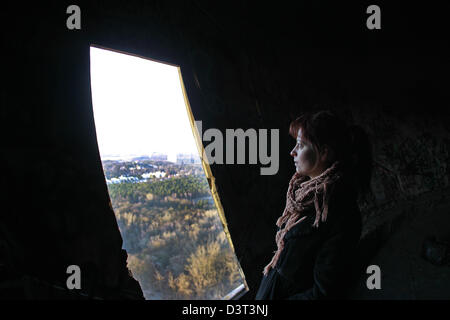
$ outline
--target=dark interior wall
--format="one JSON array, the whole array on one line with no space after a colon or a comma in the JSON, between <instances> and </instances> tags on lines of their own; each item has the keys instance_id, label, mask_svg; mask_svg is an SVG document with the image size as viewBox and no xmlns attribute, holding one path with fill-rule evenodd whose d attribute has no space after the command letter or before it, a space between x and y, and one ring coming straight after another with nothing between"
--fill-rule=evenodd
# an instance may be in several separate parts
<instances>
[{"instance_id":1,"label":"dark interior wall","mask_svg":"<svg viewBox=\"0 0 450 320\"><path fill-rule=\"evenodd\" d=\"M122 241L108 198L97 147L92 110L89 77L89 45L93 44L179 65L195 119L203 121L203 130L210 128L256 128L280 128L280 168L275 176L260 176L259 165L212 165L233 243L251 291L245 298L253 297L264 266L274 248L275 222L284 207L287 184L294 171L289 153L294 143L286 132L290 121L305 110L329 108L365 128L373 141L375 159L381 166L375 168L371 196L360 205L366 218L401 199L416 197L427 191L437 191L448 186L448 118L441 110L449 102L448 81L448 37L444 37L443 11L407 6L400 9L383 7L383 30L370 31L365 28L365 6L330 4L320 1L304 2L292 7L258 4L244 1L234 5L213 5L209 2L195 1L125 2L91 1L80 4L83 29L72 31L66 28L68 2L54 2L44 5L36 4L24 10L16 5L1 11L4 82L1 89L2 153L4 210L1 215L1 234L11 248L9 258L16 271L34 275L49 281L65 282L67 264L86 265L97 285L112 288L134 287L127 274L126 257L121 249ZM419 26L416 15L425 17Z\"/></svg>"}]
</instances>

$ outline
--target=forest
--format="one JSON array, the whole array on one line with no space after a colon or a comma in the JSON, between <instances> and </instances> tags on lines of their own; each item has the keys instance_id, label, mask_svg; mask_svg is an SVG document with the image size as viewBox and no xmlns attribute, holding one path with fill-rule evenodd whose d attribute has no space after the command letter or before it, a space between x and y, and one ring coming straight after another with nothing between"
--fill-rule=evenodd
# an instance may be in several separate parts
<instances>
[{"instance_id":1,"label":"forest","mask_svg":"<svg viewBox=\"0 0 450 320\"><path fill-rule=\"evenodd\" d=\"M147 299L220 299L243 283L238 262L225 234L216 208L212 199L206 177L201 175L182 175L163 180L154 180L138 183L127 182L118 184L108 184L109 194L124 243L123 247L128 251L128 267L139 282Z\"/></svg>"}]
</instances>

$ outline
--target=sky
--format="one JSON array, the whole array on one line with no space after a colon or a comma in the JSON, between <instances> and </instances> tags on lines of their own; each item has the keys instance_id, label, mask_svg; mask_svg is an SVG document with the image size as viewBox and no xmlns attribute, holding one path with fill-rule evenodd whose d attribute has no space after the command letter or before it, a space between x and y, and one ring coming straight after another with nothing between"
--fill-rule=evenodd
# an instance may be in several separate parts
<instances>
[{"instance_id":1,"label":"sky","mask_svg":"<svg viewBox=\"0 0 450 320\"><path fill-rule=\"evenodd\" d=\"M98 144L101 158L105 159L112 155L118 155L125 157L132 155L150 155L154 152L167 154L170 161L175 161L176 153L187 153L198 154L184 101L180 80L177 67L172 66L133 56L94 47L90 47L91 64L91 87L94 116Z\"/></svg>"}]
</instances>

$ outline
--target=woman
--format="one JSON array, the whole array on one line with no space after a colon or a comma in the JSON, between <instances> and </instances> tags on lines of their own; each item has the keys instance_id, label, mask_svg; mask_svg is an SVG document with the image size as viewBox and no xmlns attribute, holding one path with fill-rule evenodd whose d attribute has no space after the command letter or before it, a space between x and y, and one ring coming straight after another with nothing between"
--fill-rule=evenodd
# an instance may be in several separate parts
<instances>
[{"instance_id":1,"label":"woman","mask_svg":"<svg viewBox=\"0 0 450 320\"><path fill-rule=\"evenodd\" d=\"M342 298L351 272L352 263L361 231L361 219L357 201L369 188L372 169L372 157L370 141L362 129L356 126L349 127L331 111L320 111L314 114L306 113L290 123L289 134L298 141L291 152L296 170L290 181L287 194L286 209L277 221L278 231L275 238L277 249L270 263L264 268L263 277L256 296L256 300L267 299L325 299Z\"/></svg>"}]
</instances>

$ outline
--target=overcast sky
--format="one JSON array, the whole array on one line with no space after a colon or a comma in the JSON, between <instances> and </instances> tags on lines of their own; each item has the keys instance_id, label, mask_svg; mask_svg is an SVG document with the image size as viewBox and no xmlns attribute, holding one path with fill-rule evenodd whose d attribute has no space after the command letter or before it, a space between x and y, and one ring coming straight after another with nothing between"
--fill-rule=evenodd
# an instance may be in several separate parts
<instances>
[{"instance_id":1,"label":"overcast sky","mask_svg":"<svg viewBox=\"0 0 450 320\"><path fill-rule=\"evenodd\" d=\"M91 88L95 123L100 154L102 158L118 154L124 156L132 154L141 155L150 155L154 152L165 153L169 155L169 160L175 160L176 153L187 153L198 154L189 122L179 77L177 67L107 50L91 47Z\"/></svg>"}]
</instances>

